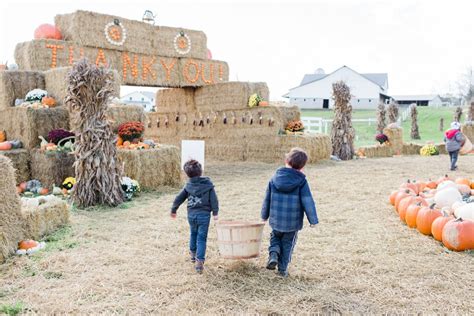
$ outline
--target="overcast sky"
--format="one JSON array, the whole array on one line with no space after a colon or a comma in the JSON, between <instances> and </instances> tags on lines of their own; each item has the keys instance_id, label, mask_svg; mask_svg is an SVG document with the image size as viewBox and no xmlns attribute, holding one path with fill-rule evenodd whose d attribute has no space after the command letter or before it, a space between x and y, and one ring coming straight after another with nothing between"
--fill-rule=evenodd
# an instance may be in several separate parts
<instances>
[{"instance_id":1,"label":"overcast sky","mask_svg":"<svg viewBox=\"0 0 474 316\"><path fill-rule=\"evenodd\" d=\"M55 14L72 12L79 9L95 11L140 20L145 9L152 10L157 16L157 24L201 30L206 33L213 58L229 62L230 79L242 81L264 81L268 83L272 99L278 99L291 88L298 85L305 73L312 73L319 67L330 73L344 64L359 72L387 72L389 80L389 95L457 92L456 82L467 67L474 65L474 1L367 1L267 1L107 1L103 0L85 1L46 1L0 0L0 61L13 61L13 54L16 43L33 39L33 31L40 23L53 23Z\"/></svg>"}]
</instances>

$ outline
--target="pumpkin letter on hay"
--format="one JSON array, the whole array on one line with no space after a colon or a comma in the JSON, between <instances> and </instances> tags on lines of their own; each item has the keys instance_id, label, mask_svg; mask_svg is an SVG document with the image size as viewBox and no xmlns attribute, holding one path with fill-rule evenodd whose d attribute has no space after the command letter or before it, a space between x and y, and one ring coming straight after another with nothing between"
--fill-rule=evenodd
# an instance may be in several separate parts
<instances>
[{"instance_id":1,"label":"pumpkin letter on hay","mask_svg":"<svg viewBox=\"0 0 474 316\"><path fill-rule=\"evenodd\" d=\"M75 166L76 183L73 194L74 201L81 207L86 207L101 204L106 204L110 206L116 206L123 202L124 197L120 182L122 171L117 161L113 132L106 118L107 103L113 91L113 74L108 70L90 63L84 59L75 64L68 76L68 94L66 98L66 102L76 114L74 122L74 131L76 135L75 150L76 161Z\"/></svg>"}]
</instances>

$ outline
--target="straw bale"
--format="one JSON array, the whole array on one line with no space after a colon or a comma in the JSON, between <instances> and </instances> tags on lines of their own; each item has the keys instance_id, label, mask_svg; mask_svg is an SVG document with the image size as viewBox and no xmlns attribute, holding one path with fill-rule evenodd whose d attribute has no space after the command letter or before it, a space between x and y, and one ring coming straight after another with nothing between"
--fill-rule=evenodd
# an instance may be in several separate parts
<instances>
[{"instance_id":1,"label":"straw bale","mask_svg":"<svg viewBox=\"0 0 474 316\"><path fill-rule=\"evenodd\" d=\"M129 177L138 181L142 189L149 190L155 190L164 186L177 187L181 185L180 166L180 152L177 147L164 145L154 149L140 150L118 150L117 155L119 160L123 165L124 175Z\"/></svg>"},{"instance_id":2,"label":"straw bale","mask_svg":"<svg viewBox=\"0 0 474 316\"><path fill-rule=\"evenodd\" d=\"M110 105L107 110L107 117L111 122L111 126L114 132L117 132L120 125L124 123L133 121L137 121L141 122L145 124L146 119L144 110L142 106L134 105Z\"/></svg>"},{"instance_id":3,"label":"straw bale","mask_svg":"<svg viewBox=\"0 0 474 316\"><path fill-rule=\"evenodd\" d=\"M161 89L157 91L156 96L156 113L168 113L177 112L182 113L193 112L197 111L194 100L195 88L170 88L168 89Z\"/></svg>"},{"instance_id":4,"label":"straw bale","mask_svg":"<svg viewBox=\"0 0 474 316\"><path fill-rule=\"evenodd\" d=\"M462 133L472 142L474 143L474 125L463 124L461 128Z\"/></svg>"},{"instance_id":5,"label":"straw bale","mask_svg":"<svg viewBox=\"0 0 474 316\"><path fill-rule=\"evenodd\" d=\"M24 99L28 92L36 88L41 89L45 89L45 81L44 76L42 73L34 71L0 71L0 110L15 106L15 99Z\"/></svg>"},{"instance_id":6,"label":"straw bale","mask_svg":"<svg viewBox=\"0 0 474 316\"><path fill-rule=\"evenodd\" d=\"M365 146L358 149L359 152L362 152L365 157L370 158L388 157L392 157L393 155L393 150L391 146L383 145L373 145L371 146Z\"/></svg>"},{"instance_id":7,"label":"straw bale","mask_svg":"<svg viewBox=\"0 0 474 316\"><path fill-rule=\"evenodd\" d=\"M73 166L75 159L74 155L70 153L56 152L46 152L39 149L34 149L30 151L31 155L31 179L36 179L40 181L43 186L51 190L53 185L60 186L66 177L75 177L75 171Z\"/></svg>"},{"instance_id":8,"label":"straw bale","mask_svg":"<svg viewBox=\"0 0 474 316\"><path fill-rule=\"evenodd\" d=\"M402 153L404 155L419 155L420 153L420 149L424 146L419 144L413 143L405 143L403 144Z\"/></svg>"},{"instance_id":9,"label":"straw bale","mask_svg":"<svg viewBox=\"0 0 474 316\"><path fill-rule=\"evenodd\" d=\"M226 62L214 60L166 57L159 55L137 54L108 49L102 49L91 47L83 47L64 41L42 39L17 44L15 51L15 59L21 70L40 70L45 71L52 68L70 66L82 56L99 65L106 65L112 69L117 70L121 83L126 85L176 87L197 87L209 84L228 81L229 75L229 70ZM54 49L50 47L56 47L57 54L53 55Z\"/></svg>"},{"instance_id":10,"label":"straw bale","mask_svg":"<svg viewBox=\"0 0 474 316\"><path fill-rule=\"evenodd\" d=\"M395 154L401 154L403 149L403 129L399 127L393 128L388 128L388 127L383 130L383 133L387 136L391 146L392 146L393 152Z\"/></svg>"},{"instance_id":11,"label":"straw bale","mask_svg":"<svg viewBox=\"0 0 474 316\"><path fill-rule=\"evenodd\" d=\"M126 51L150 55L160 55L170 57L187 57L204 59L207 58L207 40L205 32L186 29L152 25L139 21L126 19L121 17L85 11L77 11L73 13L58 15L55 18L55 24L60 29L64 39L85 46L112 49L122 51ZM104 29L108 23L114 22L114 19L118 19L125 29L127 35L124 43L120 46L109 43L106 38L104 33ZM182 30L191 39L191 50L186 55L181 55L175 50L174 43L175 36L179 34Z\"/></svg>"},{"instance_id":12,"label":"straw bale","mask_svg":"<svg viewBox=\"0 0 474 316\"><path fill-rule=\"evenodd\" d=\"M24 221L25 232L27 237L33 239L38 239L43 236L54 232L56 229L69 223L69 208L66 201L60 199L53 196L48 196L38 199L46 201L35 208L27 207L22 207L22 214Z\"/></svg>"},{"instance_id":13,"label":"straw bale","mask_svg":"<svg viewBox=\"0 0 474 316\"><path fill-rule=\"evenodd\" d=\"M265 100L269 100L269 90L266 83L262 82L250 83L252 82L225 82L223 83L218 83L200 87L195 90L194 98L197 110L202 112L207 111L235 110L248 108L248 102L249 98L252 94L256 93Z\"/></svg>"},{"instance_id":14,"label":"straw bale","mask_svg":"<svg viewBox=\"0 0 474 316\"><path fill-rule=\"evenodd\" d=\"M54 129L62 128L68 130L69 128L69 111L64 107L60 107L44 109L36 109L21 107L13 107L4 110L0 110L0 130L5 130L10 140L17 139L22 141L24 147L29 149L38 147L41 141L37 136L42 136L46 138L49 132Z\"/></svg>"},{"instance_id":15,"label":"straw bale","mask_svg":"<svg viewBox=\"0 0 474 316\"><path fill-rule=\"evenodd\" d=\"M18 241L22 239L24 235L20 207L20 199L16 192L14 168L11 162L7 157L0 155L0 226L0 263L4 261L8 256L16 250Z\"/></svg>"},{"instance_id":16,"label":"straw bale","mask_svg":"<svg viewBox=\"0 0 474 316\"><path fill-rule=\"evenodd\" d=\"M434 145L438 146L437 147L440 155L441 154L448 154L447 150L446 149L446 144L444 143L438 143Z\"/></svg>"},{"instance_id":17,"label":"straw bale","mask_svg":"<svg viewBox=\"0 0 474 316\"><path fill-rule=\"evenodd\" d=\"M16 184L27 181L31 179L30 162L30 155L28 150L24 149L13 149L15 150L4 151L0 151L0 155L3 155L9 158L12 162L13 166L15 170L15 174Z\"/></svg>"}]
</instances>

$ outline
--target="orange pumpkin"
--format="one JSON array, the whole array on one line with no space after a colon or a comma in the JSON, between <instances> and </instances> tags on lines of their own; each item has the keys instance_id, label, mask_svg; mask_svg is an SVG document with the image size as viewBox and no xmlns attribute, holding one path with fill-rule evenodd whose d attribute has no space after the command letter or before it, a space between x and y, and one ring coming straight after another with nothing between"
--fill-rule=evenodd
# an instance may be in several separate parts
<instances>
[{"instance_id":1,"label":"orange pumpkin","mask_svg":"<svg viewBox=\"0 0 474 316\"><path fill-rule=\"evenodd\" d=\"M412 191L416 194L418 194L419 190L418 191L418 186L414 183L409 180L406 181L408 182L403 183L399 188L408 189Z\"/></svg>"},{"instance_id":2,"label":"orange pumpkin","mask_svg":"<svg viewBox=\"0 0 474 316\"><path fill-rule=\"evenodd\" d=\"M20 186L17 186L17 192L18 194L22 194L24 192Z\"/></svg>"},{"instance_id":3,"label":"orange pumpkin","mask_svg":"<svg viewBox=\"0 0 474 316\"><path fill-rule=\"evenodd\" d=\"M441 177L435 182L437 182L437 186L438 185L443 182L446 181L451 180L452 182L452 179L446 174L445 176Z\"/></svg>"},{"instance_id":4,"label":"orange pumpkin","mask_svg":"<svg viewBox=\"0 0 474 316\"><path fill-rule=\"evenodd\" d=\"M431 231L433 238L439 241L442 241L442 235L443 229L447 222L455 218L451 216L445 212L443 212L441 216L435 219L432 224Z\"/></svg>"},{"instance_id":5,"label":"orange pumpkin","mask_svg":"<svg viewBox=\"0 0 474 316\"><path fill-rule=\"evenodd\" d=\"M393 190L389 197L389 201L391 205L394 205L395 203L395 198L399 191L395 190L394 192Z\"/></svg>"},{"instance_id":6,"label":"orange pumpkin","mask_svg":"<svg viewBox=\"0 0 474 316\"><path fill-rule=\"evenodd\" d=\"M459 219L451 220L444 226L442 234L442 242L448 249L458 251L462 251L467 250L474 249L474 221L468 220L464 220L460 217Z\"/></svg>"},{"instance_id":7,"label":"orange pumpkin","mask_svg":"<svg viewBox=\"0 0 474 316\"><path fill-rule=\"evenodd\" d=\"M12 147L11 143L7 141L0 143L0 151L6 151L11 149Z\"/></svg>"},{"instance_id":8,"label":"orange pumpkin","mask_svg":"<svg viewBox=\"0 0 474 316\"><path fill-rule=\"evenodd\" d=\"M18 247L20 249L27 250L36 247L38 244L39 243L33 240L24 240L19 242Z\"/></svg>"},{"instance_id":9,"label":"orange pumpkin","mask_svg":"<svg viewBox=\"0 0 474 316\"><path fill-rule=\"evenodd\" d=\"M425 199L420 197L408 196L401 200L397 210L400 218L403 222L407 221L405 219L407 210L410 205L420 203L422 207L423 206L428 206L428 204Z\"/></svg>"},{"instance_id":10,"label":"orange pumpkin","mask_svg":"<svg viewBox=\"0 0 474 316\"><path fill-rule=\"evenodd\" d=\"M401 200L406 197L413 195L414 194L409 194L411 193L410 190L406 189L407 190L403 190L399 192L398 192L395 198L395 208L398 212L398 206Z\"/></svg>"},{"instance_id":11,"label":"orange pumpkin","mask_svg":"<svg viewBox=\"0 0 474 316\"><path fill-rule=\"evenodd\" d=\"M41 189L37 192L41 195L47 195L49 192L50 191L46 188L39 188Z\"/></svg>"},{"instance_id":12,"label":"orange pumpkin","mask_svg":"<svg viewBox=\"0 0 474 316\"><path fill-rule=\"evenodd\" d=\"M426 183L426 187L430 189L435 189L437 188L437 184L434 180L433 182L431 179Z\"/></svg>"},{"instance_id":13,"label":"orange pumpkin","mask_svg":"<svg viewBox=\"0 0 474 316\"><path fill-rule=\"evenodd\" d=\"M57 29L54 25L48 24L43 24L39 26L35 30L34 34L34 38L37 39L51 39L60 40L62 39L62 35L58 28Z\"/></svg>"},{"instance_id":14,"label":"orange pumpkin","mask_svg":"<svg viewBox=\"0 0 474 316\"><path fill-rule=\"evenodd\" d=\"M121 136L118 136L117 140L117 144L115 145L119 146L121 146L125 143L124 142Z\"/></svg>"},{"instance_id":15,"label":"orange pumpkin","mask_svg":"<svg viewBox=\"0 0 474 316\"><path fill-rule=\"evenodd\" d=\"M268 101L260 101L258 104L258 106L268 106Z\"/></svg>"},{"instance_id":16,"label":"orange pumpkin","mask_svg":"<svg viewBox=\"0 0 474 316\"><path fill-rule=\"evenodd\" d=\"M2 130L1 132L0 130L0 143L5 141L7 140L6 137L6 132Z\"/></svg>"},{"instance_id":17,"label":"orange pumpkin","mask_svg":"<svg viewBox=\"0 0 474 316\"><path fill-rule=\"evenodd\" d=\"M418 212L416 220L416 224L417 230L421 233L425 235L431 235L431 227L434 220L442 215L441 211L437 209L435 209L435 204L432 204L432 205L428 207L426 206L421 208Z\"/></svg>"},{"instance_id":18,"label":"orange pumpkin","mask_svg":"<svg viewBox=\"0 0 474 316\"><path fill-rule=\"evenodd\" d=\"M471 187L470 185L471 189L474 189L474 181L471 181Z\"/></svg>"},{"instance_id":19,"label":"orange pumpkin","mask_svg":"<svg viewBox=\"0 0 474 316\"><path fill-rule=\"evenodd\" d=\"M46 96L42 98L42 104L47 106L51 108L51 107L55 107L56 105L56 101L55 99L51 97Z\"/></svg>"},{"instance_id":20,"label":"orange pumpkin","mask_svg":"<svg viewBox=\"0 0 474 316\"><path fill-rule=\"evenodd\" d=\"M409 206L408 207L405 216L405 221L408 227L412 228L416 228L416 221L418 213L422 206L421 203L416 203Z\"/></svg>"},{"instance_id":21,"label":"orange pumpkin","mask_svg":"<svg viewBox=\"0 0 474 316\"><path fill-rule=\"evenodd\" d=\"M469 187L471 186L471 181L469 179L465 178L457 178L455 181L456 184L465 185Z\"/></svg>"},{"instance_id":22,"label":"orange pumpkin","mask_svg":"<svg viewBox=\"0 0 474 316\"><path fill-rule=\"evenodd\" d=\"M26 189L27 183L25 182L23 182L19 184L19 187L22 189L23 193Z\"/></svg>"}]
</instances>

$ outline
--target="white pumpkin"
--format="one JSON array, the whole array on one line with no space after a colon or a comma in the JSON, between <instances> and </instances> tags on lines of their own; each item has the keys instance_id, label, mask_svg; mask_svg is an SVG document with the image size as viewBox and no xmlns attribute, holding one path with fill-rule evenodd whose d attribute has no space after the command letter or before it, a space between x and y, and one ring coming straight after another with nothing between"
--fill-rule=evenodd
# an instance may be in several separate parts
<instances>
[{"instance_id":1,"label":"white pumpkin","mask_svg":"<svg viewBox=\"0 0 474 316\"><path fill-rule=\"evenodd\" d=\"M451 208L454 210L467 204L466 202L462 201L457 201L453 203Z\"/></svg>"},{"instance_id":2,"label":"white pumpkin","mask_svg":"<svg viewBox=\"0 0 474 316\"><path fill-rule=\"evenodd\" d=\"M438 185L437 190L438 191L451 187L457 188L457 184L454 182L450 180L447 180L442 182Z\"/></svg>"},{"instance_id":3,"label":"white pumpkin","mask_svg":"<svg viewBox=\"0 0 474 316\"><path fill-rule=\"evenodd\" d=\"M457 187L461 194L464 195L469 195L471 194L471 190L469 186L462 184L457 184Z\"/></svg>"},{"instance_id":4,"label":"white pumpkin","mask_svg":"<svg viewBox=\"0 0 474 316\"><path fill-rule=\"evenodd\" d=\"M435 195L434 200L438 207L442 208L445 207L451 207L454 203L458 201L462 201L462 197L460 193L457 188L453 187L449 188L446 188L442 190L437 192Z\"/></svg>"},{"instance_id":5,"label":"white pumpkin","mask_svg":"<svg viewBox=\"0 0 474 316\"><path fill-rule=\"evenodd\" d=\"M455 216L458 218L474 220L474 203L469 203L457 208L454 212Z\"/></svg>"}]
</instances>

